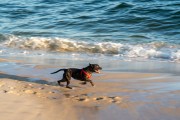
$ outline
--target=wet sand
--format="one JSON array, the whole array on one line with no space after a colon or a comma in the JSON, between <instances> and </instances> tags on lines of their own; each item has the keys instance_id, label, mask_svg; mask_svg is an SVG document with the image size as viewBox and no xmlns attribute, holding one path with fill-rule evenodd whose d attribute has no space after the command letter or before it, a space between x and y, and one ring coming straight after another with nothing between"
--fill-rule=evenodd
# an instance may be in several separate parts
<instances>
[{"instance_id":1,"label":"wet sand","mask_svg":"<svg viewBox=\"0 0 180 120\"><path fill-rule=\"evenodd\" d=\"M0 120L14 120L14 118L21 120L25 118L28 120L90 120L111 120L109 119L118 120L155 120L159 119L166 120L179 120L180 118L180 81L180 76L168 74L143 73L112 72L104 71L100 74L94 74L92 79L95 83L95 87L91 87L90 83L82 86L80 81L72 80L71 85L73 90L58 86L56 82L62 75L62 73L51 75L49 73L55 70L59 67L46 65L30 64L20 61L4 59L0 59L0 101L1 99L0 106L1 106L0 113Z\"/></svg>"}]
</instances>

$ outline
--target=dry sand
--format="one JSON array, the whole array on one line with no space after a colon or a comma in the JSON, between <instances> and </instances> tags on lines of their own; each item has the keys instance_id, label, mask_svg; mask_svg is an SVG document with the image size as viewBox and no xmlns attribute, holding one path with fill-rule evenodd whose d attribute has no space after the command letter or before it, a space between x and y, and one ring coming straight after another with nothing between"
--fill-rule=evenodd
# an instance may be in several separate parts
<instances>
[{"instance_id":1,"label":"dry sand","mask_svg":"<svg viewBox=\"0 0 180 120\"><path fill-rule=\"evenodd\" d=\"M95 87L91 87L90 84L86 85L80 85L80 81L76 81L72 80L73 90L68 89L57 85L56 80L52 81L48 81L48 78L38 78L34 81L30 81L34 76L17 75L13 75L4 71L0 68L0 107L1 105L0 114L0 120L70 120L139 120L180 120L180 87L179 76L172 76L165 74L136 73L114 73L104 72L99 75L95 75L93 79L96 85ZM47 66L42 66L38 65L33 67L33 71L40 70L46 70ZM4 59L0 60L0 64L10 62Z\"/></svg>"}]
</instances>

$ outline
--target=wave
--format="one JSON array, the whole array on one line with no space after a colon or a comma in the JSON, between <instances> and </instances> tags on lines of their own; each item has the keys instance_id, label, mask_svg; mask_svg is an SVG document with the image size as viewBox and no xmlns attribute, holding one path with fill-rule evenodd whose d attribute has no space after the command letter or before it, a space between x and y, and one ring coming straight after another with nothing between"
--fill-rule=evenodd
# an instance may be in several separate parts
<instances>
[{"instance_id":1,"label":"wave","mask_svg":"<svg viewBox=\"0 0 180 120\"><path fill-rule=\"evenodd\" d=\"M44 50L48 51L65 52L83 52L94 53L111 54L118 54L118 48L122 45L120 44L113 43L109 42L99 43L94 43L82 41L77 41L68 39L60 38L52 38L34 37L22 37L10 36L8 41L7 39L3 44L8 47L15 48L25 49L32 50Z\"/></svg>"},{"instance_id":2,"label":"wave","mask_svg":"<svg viewBox=\"0 0 180 120\"><path fill-rule=\"evenodd\" d=\"M116 4L113 8L110 9L114 11L115 10L124 9L125 8L129 8L133 7L133 5L125 2L121 2L123 3Z\"/></svg>"},{"instance_id":3,"label":"wave","mask_svg":"<svg viewBox=\"0 0 180 120\"><path fill-rule=\"evenodd\" d=\"M69 39L59 38L55 38L35 37L25 37L9 36L7 40L1 42L1 45L4 46L11 48L17 48L23 50L27 50L31 51L33 50L37 50L61 53L69 52L74 53L98 53L106 55L113 55L126 58L134 58L153 59L157 59L175 61L179 62L180 60L180 46L178 45L169 44L164 42L156 42L144 43L132 44L128 43L124 44L125 43L101 42L100 42L78 41Z\"/></svg>"}]
</instances>

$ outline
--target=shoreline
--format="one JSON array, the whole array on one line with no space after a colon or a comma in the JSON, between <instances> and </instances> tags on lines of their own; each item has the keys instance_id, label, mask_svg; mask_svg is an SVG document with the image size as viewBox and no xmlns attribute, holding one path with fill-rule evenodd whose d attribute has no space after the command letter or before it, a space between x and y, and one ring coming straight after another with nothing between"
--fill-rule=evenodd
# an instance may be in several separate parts
<instances>
[{"instance_id":1,"label":"shoreline","mask_svg":"<svg viewBox=\"0 0 180 120\"><path fill-rule=\"evenodd\" d=\"M6 64L5 68L9 67L7 64L17 66L24 67L22 66L35 67L40 69L57 68L55 69L64 68L82 68L86 66L90 63L93 63L101 65L103 67L103 71L110 72L117 72L136 73L154 73L161 74L165 73L166 74L179 75L180 73L179 68L180 70L180 65L179 63L164 61L128 61L112 59L103 59L101 60L97 59L93 59L92 56L88 60L84 58L82 61L82 59L70 58L60 59L62 58L50 58L41 56L33 57L17 57L10 56L12 57L5 56L1 56L0 61L2 63L8 63ZM2 66L0 66L0 67L4 67Z\"/></svg>"},{"instance_id":2,"label":"shoreline","mask_svg":"<svg viewBox=\"0 0 180 120\"><path fill-rule=\"evenodd\" d=\"M180 90L178 86L180 85L179 76L174 76L171 74L162 73L164 74L145 73L115 72L102 71L102 74L94 74L92 79L95 83L95 87L93 87L89 84L81 86L80 81L72 80L71 85L74 89L72 90L58 86L56 80L61 77L62 73L57 74L50 76L50 71L53 71L58 68L53 66L36 64L29 64L16 60L0 59L1 66L5 63L9 65L9 63L16 63L15 65L5 69L0 69L0 92L1 104L3 107L0 119L7 120L12 120L17 117L20 120L26 116L29 120L39 119L37 120L61 119L59 120L69 119L76 120L80 119L93 120L91 119L100 120L107 120L111 119L116 120L122 119L131 120L148 119L146 120L159 119L168 119L175 120L180 118L179 112L180 100L179 93L180 95ZM15 109L17 106L18 110L14 112L13 108ZM7 116L8 113L14 113Z\"/></svg>"}]
</instances>

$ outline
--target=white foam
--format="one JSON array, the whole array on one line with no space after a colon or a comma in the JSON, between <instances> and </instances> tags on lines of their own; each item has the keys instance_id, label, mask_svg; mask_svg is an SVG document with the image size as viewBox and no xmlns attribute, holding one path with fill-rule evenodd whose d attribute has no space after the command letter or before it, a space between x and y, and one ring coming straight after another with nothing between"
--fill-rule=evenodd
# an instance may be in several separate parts
<instances>
[{"instance_id":1,"label":"white foam","mask_svg":"<svg viewBox=\"0 0 180 120\"><path fill-rule=\"evenodd\" d=\"M98 53L106 55L114 55L114 57L119 58L117 57L132 58L153 59L157 59L174 61L179 62L180 60L180 50L178 45L169 45L163 42L155 42L144 44L137 44L133 45L131 44L127 44L108 42L95 42L77 41L68 39L60 38L54 38L34 37L27 37L29 38L23 37L11 36L1 45L11 48L16 48L21 49L21 53L25 55L31 54L32 49L33 50L39 50L48 52L51 51L62 53L66 52L67 53L72 53L73 56L77 56L79 52L82 53ZM1 49L0 50L0 54L5 53L3 52L6 52ZM42 53L38 53L38 55L45 55L43 52Z\"/></svg>"}]
</instances>

